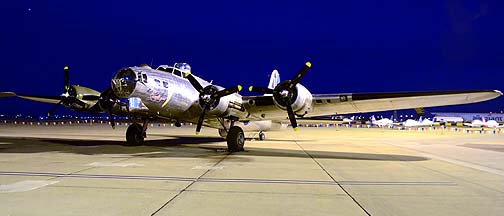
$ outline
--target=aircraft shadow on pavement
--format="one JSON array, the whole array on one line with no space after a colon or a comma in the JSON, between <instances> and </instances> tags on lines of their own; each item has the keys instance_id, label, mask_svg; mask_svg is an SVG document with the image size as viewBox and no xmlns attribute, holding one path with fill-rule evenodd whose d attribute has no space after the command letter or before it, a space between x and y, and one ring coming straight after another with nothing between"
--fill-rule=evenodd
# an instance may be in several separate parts
<instances>
[{"instance_id":1,"label":"aircraft shadow on pavement","mask_svg":"<svg viewBox=\"0 0 504 216\"><path fill-rule=\"evenodd\" d=\"M212 137L172 136L172 139L146 140L142 146L124 146L125 142L117 140L85 140L54 138L29 138L7 137L0 137L0 154L11 153L32 153L55 152L89 155L106 154L129 154L133 157L162 158L165 157L212 157L226 155L226 145L222 138L218 137ZM287 157L310 158L310 155L315 158L328 159L362 160L379 161L422 161L429 160L429 158L416 156L389 154L362 153L344 152L314 151L308 150L309 155L302 150L278 149L249 147L245 146L246 151L234 153L232 155L241 156ZM246 157L229 157L230 160L248 161L253 159Z\"/></svg>"}]
</instances>

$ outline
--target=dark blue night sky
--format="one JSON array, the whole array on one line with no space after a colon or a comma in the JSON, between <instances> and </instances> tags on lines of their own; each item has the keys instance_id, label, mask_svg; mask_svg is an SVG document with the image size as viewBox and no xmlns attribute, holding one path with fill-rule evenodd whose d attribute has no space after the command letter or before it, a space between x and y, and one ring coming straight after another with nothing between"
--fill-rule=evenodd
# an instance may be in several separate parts
<instances>
[{"instance_id":1,"label":"dark blue night sky","mask_svg":"<svg viewBox=\"0 0 504 216\"><path fill-rule=\"evenodd\" d=\"M144 63L157 65L178 62L189 62L195 74L222 86L241 85L267 85L269 72L278 68L282 79L290 79L307 60L314 65L302 82L314 93L366 92L476 89L503 89L504 67L504 15L501 1L494 0L372 1L287 1L283 2L261 1L183 1L119 1L114 3L101 1L9 1L2 3L0 43L1 67L0 91L14 91L19 93L45 95L58 95L62 92L63 66L70 65L71 82L102 91L108 87L112 74L120 68ZM2 98L0 104L0 113L17 113L44 114L52 105ZM448 111L501 111L504 98L479 104L432 109Z\"/></svg>"}]
</instances>

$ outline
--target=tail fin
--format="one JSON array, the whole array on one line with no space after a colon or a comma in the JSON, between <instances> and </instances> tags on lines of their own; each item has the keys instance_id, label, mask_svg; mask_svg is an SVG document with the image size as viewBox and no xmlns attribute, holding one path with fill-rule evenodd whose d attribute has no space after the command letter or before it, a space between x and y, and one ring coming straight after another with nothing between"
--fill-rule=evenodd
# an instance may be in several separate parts
<instances>
[{"instance_id":1,"label":"tail fin","mask_svg":"<svg viewBox=\"0 0 504 216\"><path fill-rule=\"evenodd\" d=\"M415 110L418 116L422 116L426 119L435 117L435 115L427 110L428 109L422 108L416 108Z\"/></svg>"},{"instance_id":2,"label":"tail fin","mask_svg":"<svg viewBox=\"0 0 504 216\"><path fill-rule=\"evenodd\" d=\"M371 116L371 121L372 123L377 121L376 120L376 119L374 115Z\"/></svg>"},{"instance_id":3,"label":"tail fin","mask_svg":"<svg viewBox=\"0 0 504 216\"><path fill-rule=\"evenodd\" d=\"M485 123L486 123L486 119L483 115L482 117L482 122Z\"/></svg>"},{"instance_id":4,"label":"tail fin","mask_svg":"<svg viewBox=\"0 0 504 216\"><path fill-rule=\"evenodd\" d=\"M417 108L415 108L415 111L418 116L423 116L425 113L425 109L421 107Z\"/></svg>"},{"instance_id":5,"label":"tail fin","mask_svg":"<svg viewBox=\"0 0 504 216\"><path fill-rule=\"evenodd\" d=\"M274 70L273 70L270 76L270 78L268 86L269 89L274 89L280 82L280 77L279 73L276 69Z\"/></svg>"}]
</instances>

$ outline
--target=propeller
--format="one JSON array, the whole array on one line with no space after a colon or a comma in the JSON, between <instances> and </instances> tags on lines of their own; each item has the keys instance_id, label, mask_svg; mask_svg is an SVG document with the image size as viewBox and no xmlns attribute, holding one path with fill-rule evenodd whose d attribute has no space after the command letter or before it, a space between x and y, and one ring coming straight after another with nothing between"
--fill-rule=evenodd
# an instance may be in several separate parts
<instances>
[{"instance_id":1,"label":"propeller","mask_svg":"<svg viewBox=\"0 0 504 216\"><path fill-rule=\"evenodd\" d=\"M111 87L110 87L103 91L99 97L99 101L98 101L100 108L106 112L107 112L108 116L109 116L110 122L112 128L115 129L116 124L114 119L113 116L113 109L116 103L117 104L123 104L120 100L115 94Z\"/></svg>"},{"instance_id":2,"label":"propeller","mask_svg":"<svg viewBox=\"0 0 504 216\"><path fill-rule=\"evenodd\" d=\"M72 88L69 84L69 70L68 66L64 66L64 87L63 92L60 96L60 101L48 112L48 116L52 116L50 115L57 110L57 109L61 104L68 105L75 103L85 108L86 104L86 103L76 98L77 94L77 93L74 88ZM86 96L89 98L82 98L88 100L96 99L96 96Z\"/></svg>"},{"instance_id":3,"label":"propeller","mask_svg":"<svg viewBox=\"0 0 504 216\"><path fill-rule=\"evenodd\" d=\"M296 85L300 82L303 77L311 67L311 62L306 62L304 66L300 70L291 80L287 80L278 84L274 89L271 89L262 87L258 87L250 86L248 91L266 94L272 94L275 99L281 106L285 106L287 111L290 122L294 130L297 131L298 127L294 112L292 108L293 99L296 99L297 95Z\"/></svg>"},{"instance_id":4,"label":"propeller","mask_svg":"<svg viewBox=\"0 0 504 216\"><path fill-rule=\"evenodd\" d=\"M242 86L238 85L233 87L220 90L214 85L210 85L203 87L196 79L192 74L188 73L187 72L186 77L194 88L200 93L199 97L199 101L201 108L202 106L202 111L199 117L196 128L196 134L199 134L201 130L207 112L214 108L219 104L220 98L241 91Z\"/></svg>"}]
</instances>

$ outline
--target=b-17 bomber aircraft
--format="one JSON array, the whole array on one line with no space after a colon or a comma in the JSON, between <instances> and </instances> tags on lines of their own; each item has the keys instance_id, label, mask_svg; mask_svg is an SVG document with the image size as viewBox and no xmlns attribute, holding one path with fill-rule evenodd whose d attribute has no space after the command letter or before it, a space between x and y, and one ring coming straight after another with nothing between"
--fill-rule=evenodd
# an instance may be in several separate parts
<instances>
[{"instance_id":1,"label":"b-17 bomber aircraft","mask_svg":"<svg viewBox=\"0 0 504 216\"><path fill-rule=\"evenodd\" d=\"M127 67L119 70L112 78L110 87L101 92L78 85L70 85L68 67L64 67L64 92L59 96L40 96L20 94L12 92L0 92L0 97L18 97L31 100L56 104L53 110L60 105L76 111L95 113L109 113L111 125L115 126L113 115L130 116L132 121L126 132L126 144L131 145L141 145L146 135L148 121L163 119L176 121L175 125L180 126L180 122L196 123L196 133L200 132L203 126L218 129L220 135L227 140L228 152L242 151L245 141L244 131L258 131L260 139L264 139L264 131L281 128L281 122L288 119L293 129L297 130L298 126L296 118L341 114L358 113L451 105L474 103L488 100L499 97L502 93L496 90L437 91L421 92L363 93L313 94L299 82L311 67L311 62L307 62L292 79L280 82L276 76L268 87L249 86L249 91L262 94L255 96L243 96L237 93L243 88L239 85L229 88L225 88L206 81L192 74L188 63L177 63L172 66L162 65L154 69L146 65Z\"/></svg>"}]
</instances>

